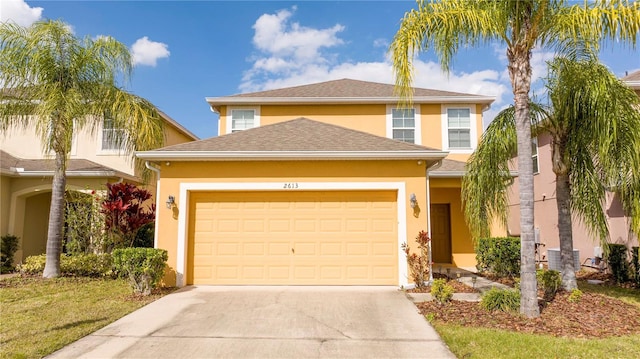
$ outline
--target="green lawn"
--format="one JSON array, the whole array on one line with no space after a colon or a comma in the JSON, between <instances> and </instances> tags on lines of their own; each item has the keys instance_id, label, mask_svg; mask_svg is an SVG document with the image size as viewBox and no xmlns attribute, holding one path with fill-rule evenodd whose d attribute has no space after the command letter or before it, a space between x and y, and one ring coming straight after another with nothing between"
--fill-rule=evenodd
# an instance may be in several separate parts
<instances>
[{"instance_id":1,"label":"green lawn","mask_svg":"<svg viewBox=\"0 0 640 359\"><path fill-rule=\"evenodd\" d=\"M625 336L602 339L580 339L558 338L551 336L518 333L509 331L481 328L465 327L441 323L432 323L437 331L455 355L459 358L573 358L640 358L640 335ZM588 284L579 282L580 289L586 292L595 292L617 298L640 307L640 294L639 290Z\"/></svg>"},{"instance_id":2,"label":"green lawn","mask_svg":"<svg viewBox=\"0 0 640 359\"><path fill-rule=\"evenodd\" d=\"M124 280L77 278L61 278L45 280L40 278L25 278L15 277L0 281L0 358L36 358L45 356L82 337L87 335L158 298L161 295L154 295L144 298L133 298L131 289Z\"/></svg>"}]
</instances>

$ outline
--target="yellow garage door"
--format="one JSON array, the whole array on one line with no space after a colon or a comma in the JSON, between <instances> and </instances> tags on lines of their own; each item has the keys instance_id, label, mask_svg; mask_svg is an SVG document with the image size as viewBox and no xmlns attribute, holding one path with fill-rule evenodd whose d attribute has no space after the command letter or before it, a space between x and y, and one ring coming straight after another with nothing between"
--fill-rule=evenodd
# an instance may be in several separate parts
<instances>
[{"instance_id":1,"label":"yellow garage door","mask_svg":"<svg viewBox=\"0 0 640 359\"><path fill-rule=\"evenodd\" d=\"M398 250L396 193L392 191L301 191L279 192L193 192L190 200L187 284L316 285L398 285Z\"/></svg>"}]
</instances>

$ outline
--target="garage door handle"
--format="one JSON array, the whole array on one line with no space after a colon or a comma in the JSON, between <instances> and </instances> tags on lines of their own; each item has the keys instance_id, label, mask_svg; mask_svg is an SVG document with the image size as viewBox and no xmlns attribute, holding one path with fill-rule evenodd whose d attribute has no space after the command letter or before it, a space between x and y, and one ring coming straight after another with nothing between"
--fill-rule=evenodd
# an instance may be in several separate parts
<instances>
[{"instance_id":1,"label":"garage door handle","mask_svg":"<svg viewBox=\"0 0 640 359\"><path fill-rule=\"evenodd\" d=\"M295 251L293 247L291 250L291 251L294 255L295 253Z\"/></svg>"}]
</instances>

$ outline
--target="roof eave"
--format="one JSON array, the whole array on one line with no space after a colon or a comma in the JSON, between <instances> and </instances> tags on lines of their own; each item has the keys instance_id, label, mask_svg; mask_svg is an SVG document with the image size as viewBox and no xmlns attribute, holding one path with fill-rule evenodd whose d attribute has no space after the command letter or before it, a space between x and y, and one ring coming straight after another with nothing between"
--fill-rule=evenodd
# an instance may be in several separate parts
<instances>
[{"instance_id":1,"label":"roof eave","mask_svg":"<svg viewBox=\"0 0 640 359\"><path fill-rule=\"evenodd\" d=\"M145 151L136 153L137 157L144 160L159 161L179 160L184 161L258 161L281 160L429 160L437 160L445 158L449 153L445 151Z\"/></svg>"},{"instance_id":2,"label":"roof eave","mask_svg":"<svg viewBox=\"0 0 640 359\"><path fill-rule=\"evenodd\" d=\"M378 104L397 103L401 100L397 97L219 97L215 98L207 96L206 101L213 107L232 105L251 105L274 104L373 104ZM416 96L411 99L413 103L473 103L490 104L495 101L495 97L489 96Z\"/></svg>"},{"instance_id":3,"label":"roof eave","mask_svg":"<svg viewBox=\"0 0 640 359\"><path fill-rule=\"evenodd\" d=\"M640 80L635 80L633 81L624 81L626 85L632 88L633 89L640 89Z\"/></svg>"},{"instance_id":4,"label":"roof eave","mask_svg":"<svg viewBox=\"0 0 640 359\"><path fill-rule=\"evenodd\" d=\"M432 171L434 172L429 172L429 177L432 178L462 178L467 173L464 171Z\"/></svg>"},{"instance_id":5,"label":"roof eave","mask_svg":"<svg viewBox=\"0 0 640 359\"><path fill-rule=\"evenodd\" d=\"M112 178L123 178L134 181L139 181L140 179L134 176L114 171L79 171L67 170L65 174L69 178L103 178L107 177ZM53 177L55 171L24 171L8 170L2 169L1 174L13 177Z\"/></svg>"}]
</instances>

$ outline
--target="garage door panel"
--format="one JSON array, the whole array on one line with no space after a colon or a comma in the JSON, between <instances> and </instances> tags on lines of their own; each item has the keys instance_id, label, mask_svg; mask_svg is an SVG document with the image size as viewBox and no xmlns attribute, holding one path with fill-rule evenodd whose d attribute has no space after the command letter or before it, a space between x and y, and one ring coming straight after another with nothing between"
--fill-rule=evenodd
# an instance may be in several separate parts
<instances>
[{"instance_id":1,"label":"garage door panel","mask_svg":"<svg viewBox=\"0 0 640 359\"><path fill-rule=\"evenodd\" d=\"M187 284L244 284L285 285L289 284L346 285L378 284L389 285L397 284L398 278L397 257L398 253L396 193L392 191L318 191L314 192L229 192L191 193L189 224L189 264L193 270L187 272Z\"/></svg>"}]
</instances>

